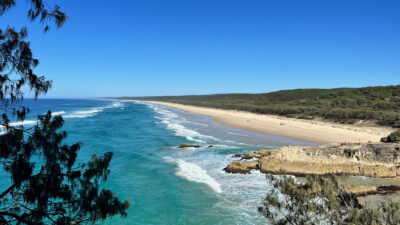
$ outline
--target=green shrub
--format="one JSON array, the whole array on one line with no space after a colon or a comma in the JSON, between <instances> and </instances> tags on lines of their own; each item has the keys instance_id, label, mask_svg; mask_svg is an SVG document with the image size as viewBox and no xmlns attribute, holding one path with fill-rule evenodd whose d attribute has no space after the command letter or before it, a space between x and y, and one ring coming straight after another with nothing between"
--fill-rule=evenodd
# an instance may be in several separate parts
<instances>
[{"instance_id":1,"label":"green shrub","mask_svg":"<svg viewBox=\"0 0 400 225\"><path fill-rule=\"evenodd\" d=\"M301 183L289 176L279 176L266 175L273 186L273 188L262 201L262 205L258 208L258 212L262 215L273 225L302 225L311 224L316 225L320 224L341 225L376 225L381 224L392 225L396 225L400 224L400 203L389 201L380 201L373 207L366 205L361 205L354 194L343 191L338 183L337 177L332 175L322 176L313 175L307 177L305 182Z\"/></svg>"},{"instance_id":2,"label":"green shrub","mask_svg":"<svg viewBox=\"0 0 400 225\"><path fill-rule=\"evenodd\" d=\"M381 140L381 142L400 142L400 129L390 134L386 137L382 137Z\"/></svg>"}]
</instances>

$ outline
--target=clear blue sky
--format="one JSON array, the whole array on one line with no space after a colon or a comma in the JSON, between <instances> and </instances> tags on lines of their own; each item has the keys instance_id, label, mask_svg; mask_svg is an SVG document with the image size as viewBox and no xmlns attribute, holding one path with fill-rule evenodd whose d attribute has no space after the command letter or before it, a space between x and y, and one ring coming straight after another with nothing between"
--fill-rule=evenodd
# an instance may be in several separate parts
<instances>
[{"instance_id":1,"label":"clear blue sky","mask_svg":"<svg viewBox=\"0 0 400 225\"><path fill-rule=\"evenodd\" d=\"M177 1L167 0L154 1L144 0L97 1L83 0L72 0L56 1L68 15L69 19L63 28L43 34L40 24L27 22L26 13L26 0L17 0L18 6L0 18L0 27L9 24L16 26L29 25L30 37L35 56L40 59L40 64L36 71L53 80L55 84L47 97L82 97L202 94L244 92L251 93L268 92L282 89L305 88L353 87L379 85L392 85L400 83L400 1L364 0L318 0L312 1L290 0L181 0Z\"/></svg>"}]
</instances>

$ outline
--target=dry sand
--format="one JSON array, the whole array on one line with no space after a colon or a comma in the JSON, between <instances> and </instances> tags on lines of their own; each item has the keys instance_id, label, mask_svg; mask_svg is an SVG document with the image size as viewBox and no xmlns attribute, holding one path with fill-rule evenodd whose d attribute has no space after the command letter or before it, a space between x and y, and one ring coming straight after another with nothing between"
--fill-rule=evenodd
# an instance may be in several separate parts
<instances>
[{"instance_id":1,"label":"dry sand","mask_svg":"<svg viewBox=\"0 0 400 225\"><path fill-rule=\"evenodd\" d=\"M361 127L356 125L346 125L321 121L296 119L270 115L264 115L241 111L217 109L163 102L147 101L151 103L162 105L170 107L187 112L213 117L216 123L227 126L270 135L281 136L289 138L322 144L332 143L353 142L360 142L364 143L369 141L376 142L380 141L381 137L386 136L395 129L381 126L365 127Z\"/></svg>"}]
</instances>

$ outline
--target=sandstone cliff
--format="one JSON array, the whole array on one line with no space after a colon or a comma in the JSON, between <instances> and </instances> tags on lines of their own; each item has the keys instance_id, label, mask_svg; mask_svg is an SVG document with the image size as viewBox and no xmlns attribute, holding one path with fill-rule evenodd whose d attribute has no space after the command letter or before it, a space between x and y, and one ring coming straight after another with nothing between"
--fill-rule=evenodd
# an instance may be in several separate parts
<instances>
[{"instance_id":1,"label":"sandstone cliff","mask_svg":"<svg viewBox=\"0 0 400 225\"><path fill-rule=\"evenodd\" d=\"M400 144L390 143L367 143L365 144L353 143L338 144L306 147L298 146L288 146L273 150L260 150L249 154L237 155L241 157L241 161L235 161L228 165L224 170L230 173L248 173L253 169L259 169L262 173L277 174L281 174L284 170L286 174L297 175L320 174L325 174L329 173L355 175L373 177L393 177L400 176ZM249 161L245 161L251 159L256 161Z\"/></svg>"}]
</instances>

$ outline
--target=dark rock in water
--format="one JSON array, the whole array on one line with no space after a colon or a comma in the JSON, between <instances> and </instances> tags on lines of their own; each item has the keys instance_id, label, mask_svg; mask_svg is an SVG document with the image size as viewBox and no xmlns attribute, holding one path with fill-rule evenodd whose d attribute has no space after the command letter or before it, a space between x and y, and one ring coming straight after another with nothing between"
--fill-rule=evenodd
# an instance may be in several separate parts
<instances>
[{"instance_id":1,"label":"dark rock in water","mask_svg":"<svg viewBox=\"0 0 400 225\"><path fill-rule=\"evenodd\" d=\"M209 145L208 148L213 148L214 146L213 145Z\"/></svg>"},{"instance_id":2,"label":"dark rock in water","mask_svg":"<svg viewBox=\"0 0 400 225\"><path fill-rule=\"evenodd\" d=\"M231 157L234 158L238 158L242 157L243 154L235 154Z\"/></svg>"},{"instance_id":3,"label":"dark rock in water","mask_svg":"<svg viewBox=\"0 0 400 225\"><path fill-rule=\"evenodd\" d=\"M182 144L177 147L182 149L183 148L200 148L200 146L198 145L184 144Z\"/></svg>"}]
</instances>

